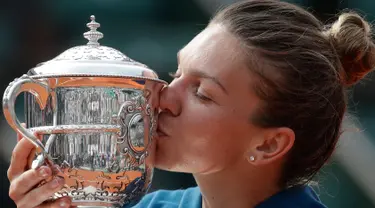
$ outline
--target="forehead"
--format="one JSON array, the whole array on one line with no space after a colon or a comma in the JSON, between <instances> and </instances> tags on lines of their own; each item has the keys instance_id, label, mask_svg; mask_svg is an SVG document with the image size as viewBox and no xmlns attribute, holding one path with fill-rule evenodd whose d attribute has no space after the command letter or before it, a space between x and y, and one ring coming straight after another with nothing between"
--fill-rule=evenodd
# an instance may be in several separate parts
<instances>
[{"instance_id":1,"label":"forehead","mask_svg":"<svg viewBox=\"0 0 375 208\"><path fill-rule=\"evenodd\" d=\"M216 24L208 27L191 40L179 53L179 58L180 64L187 64L183 67L190 67L201 68L205 69L212 71L212 68L224 68L227 66L232 65L240 61L240 56L239 41L232 35L221 25Z\"/></svg>"},{"instance_id":2,"label":"forehead","mask_svg":"<svg viewBox=\"0 0 375 208\"><path fill-rule=\"evenodd\" d=\"M224 87L228 93L228 96L225 96L225 104L233 107L236 111L241 112L245 115L253 108L258 105L258 100L251 87L254 83L254 78L250 72L249 65L245 60L249 58L248 54L244 54L240 41L226 30L222 25L211 25L199 34L180 51L179 56L179 68L182 69L182 73L189 73L190 68L196 71L203 71L218 80Z\"/></svg>"},{"instance_id":3,"label":"forehead","mask_svg":"<svg viewBox=\"0 0 375 208\"><path fill-rule=\"evenodd\" d=\"M249 84L250 75L249 70L243 57L244 57L239 40L231 34L221 25L215 24L208 27L200 33L179 52L179 68L180 68L187 72L191 69L202 71L213 76L219 80L225 85L230 88L234 84L240 82Z\"/></svg>"}]
</instances>

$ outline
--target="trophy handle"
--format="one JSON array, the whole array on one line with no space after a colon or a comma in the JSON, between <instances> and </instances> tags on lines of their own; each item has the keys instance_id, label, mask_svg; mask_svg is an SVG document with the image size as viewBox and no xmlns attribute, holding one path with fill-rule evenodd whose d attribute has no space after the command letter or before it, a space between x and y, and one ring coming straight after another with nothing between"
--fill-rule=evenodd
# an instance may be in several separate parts
<instances>
[{"instance_id":1,"label":"trophy handle","mask_svg":"<svg viewBox=\"0 0 375 208\"><path fill-rule=\"evenodd\" d=\"M33 79L26 75L24 75L21 77L16 79L9 84L4 93L3 98L3 111L6 119L9 124L15 131L19 133L24 137L28 139L38 147L39 147L42 152L47 155L45 148L41 141L29 130L22 126L16 115L15 110L15 102L18 95L23 92L28 92L34 95L41 109L44 109L46 106L48 97L50 93L50 89L48 85L39 81Z\"/></svg>"}]
</instances>

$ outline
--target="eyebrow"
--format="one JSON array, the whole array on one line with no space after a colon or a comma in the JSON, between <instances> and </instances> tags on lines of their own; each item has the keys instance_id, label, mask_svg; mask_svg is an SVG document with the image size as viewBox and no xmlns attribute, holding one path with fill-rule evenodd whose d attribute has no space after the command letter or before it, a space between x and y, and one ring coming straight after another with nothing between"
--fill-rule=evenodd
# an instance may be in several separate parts
<instances>
[{"instance_id":1,"label":"eyebrow","mask_svg":"<svg viewBox=\"0 0 375 208\"><path fill-rule=\"evenodd\" d=\"M194 69L189 73L192 74L194 76L196 76L202 78L208 79L212 81L218 85L225 94L228 94L228 92L221 82L215 77L209 75L203 71ZM181 50L180 49L177 53L177 60L179 64Z\"/></svg>"},{"instance_id":2,"label":"eyebrow","mask_svg":"<svg viewBox=\"0 0 375 208\"><path fill-rule=\"evenodd\" d=\"M199 77L201 78L208 79L212 81L218 85L222 91L226 94L228 94L228 92L221 82L215 77L209 75L203 71L194 70L194 69L188 73L192 75L193 76Z\"/></svg>"}]
</instances>

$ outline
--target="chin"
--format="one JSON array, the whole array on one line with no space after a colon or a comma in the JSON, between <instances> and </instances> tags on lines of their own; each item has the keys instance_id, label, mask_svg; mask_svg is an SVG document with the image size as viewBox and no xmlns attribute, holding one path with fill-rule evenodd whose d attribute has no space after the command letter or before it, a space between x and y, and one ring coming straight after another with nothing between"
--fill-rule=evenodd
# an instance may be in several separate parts
<instances>
[{"instance_id":1,"label":"chin","mask_svg":"<svg viewBox=\"0 0 375 208\"><path fill-rule=\"evenodd\" d=\"M169 162L161 161L156 159L155 162L155 163L154 167L160 170L162 170L170 172L182 172L175 168L175 166L168 163Z\"/></svg>"},{"instance_id":2,"label":"chin","mask_svg":"<svg viewBox=\"0 0 375 208\"><path fill-rule=\"evenodd\" d=\"M173 164L177 161L174 161L173 157L168 157L168 152L166 155L166 152L160 149L159 145L156 145L155 155L154 162L155 162L154 165L155 167L162 170L173 171L172 168L174 166Z\"/></svg>"},{"instance_id":3,"label":"chin","mask_svg":"<svg viewBox=\"0 0 375 208\"><path fill-rule=\"evenodd\" d=\"M171 172L180 173L192 173L192 172L184 168L176 166L171 166L163 164L157 164L159 165L155 165L154 167L160 170Z\"/></svg>"},{"instance_id":4,"label":"chin","mask_svg":"<svg viewBox=\"0 0 375 208\"><path fill-rule=\"evenodd\" d=\"M179 160L178 158L180 157L173 156L171 152L165 152L168 150L160 150L162 149L157 147L159 146L157 144L156 147L154 162L154 167L158 169L173 172L188 172L186 169L186 165L181 165Z\"/></svg>"}]
</instances>

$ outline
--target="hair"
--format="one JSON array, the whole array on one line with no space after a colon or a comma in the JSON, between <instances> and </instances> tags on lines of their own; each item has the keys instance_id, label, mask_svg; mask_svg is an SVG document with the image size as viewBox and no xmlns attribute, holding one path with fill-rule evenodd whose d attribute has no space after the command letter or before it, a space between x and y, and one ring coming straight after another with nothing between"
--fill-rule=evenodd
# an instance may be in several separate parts
<instances>
[{"instance_id":1,"label":"hair","mask_svg":"<svg viewBox=\"0 0 375 208\"><path fill-rule=\"evenodd\" d=\"M284 187L302 185L312 180L315 175L331 156L341 133L342 122L347 106L347 94L346 89L356 83L375 67L375 48L371 36L371 27L362 17L353 12L342 13L336 22L331 25L325 25L309 12L293 4L274 0L249 0L235 3L224 9L215 15L209 24L221 24L232 34L240 40L250 71L258 77L257 82L253 87L262 102L257 112L251 116L251 120L254 124L265 128L274 127L289 127L295 132L295 141L283 166L279 186Z\"/></svg>"}]
</instances>

